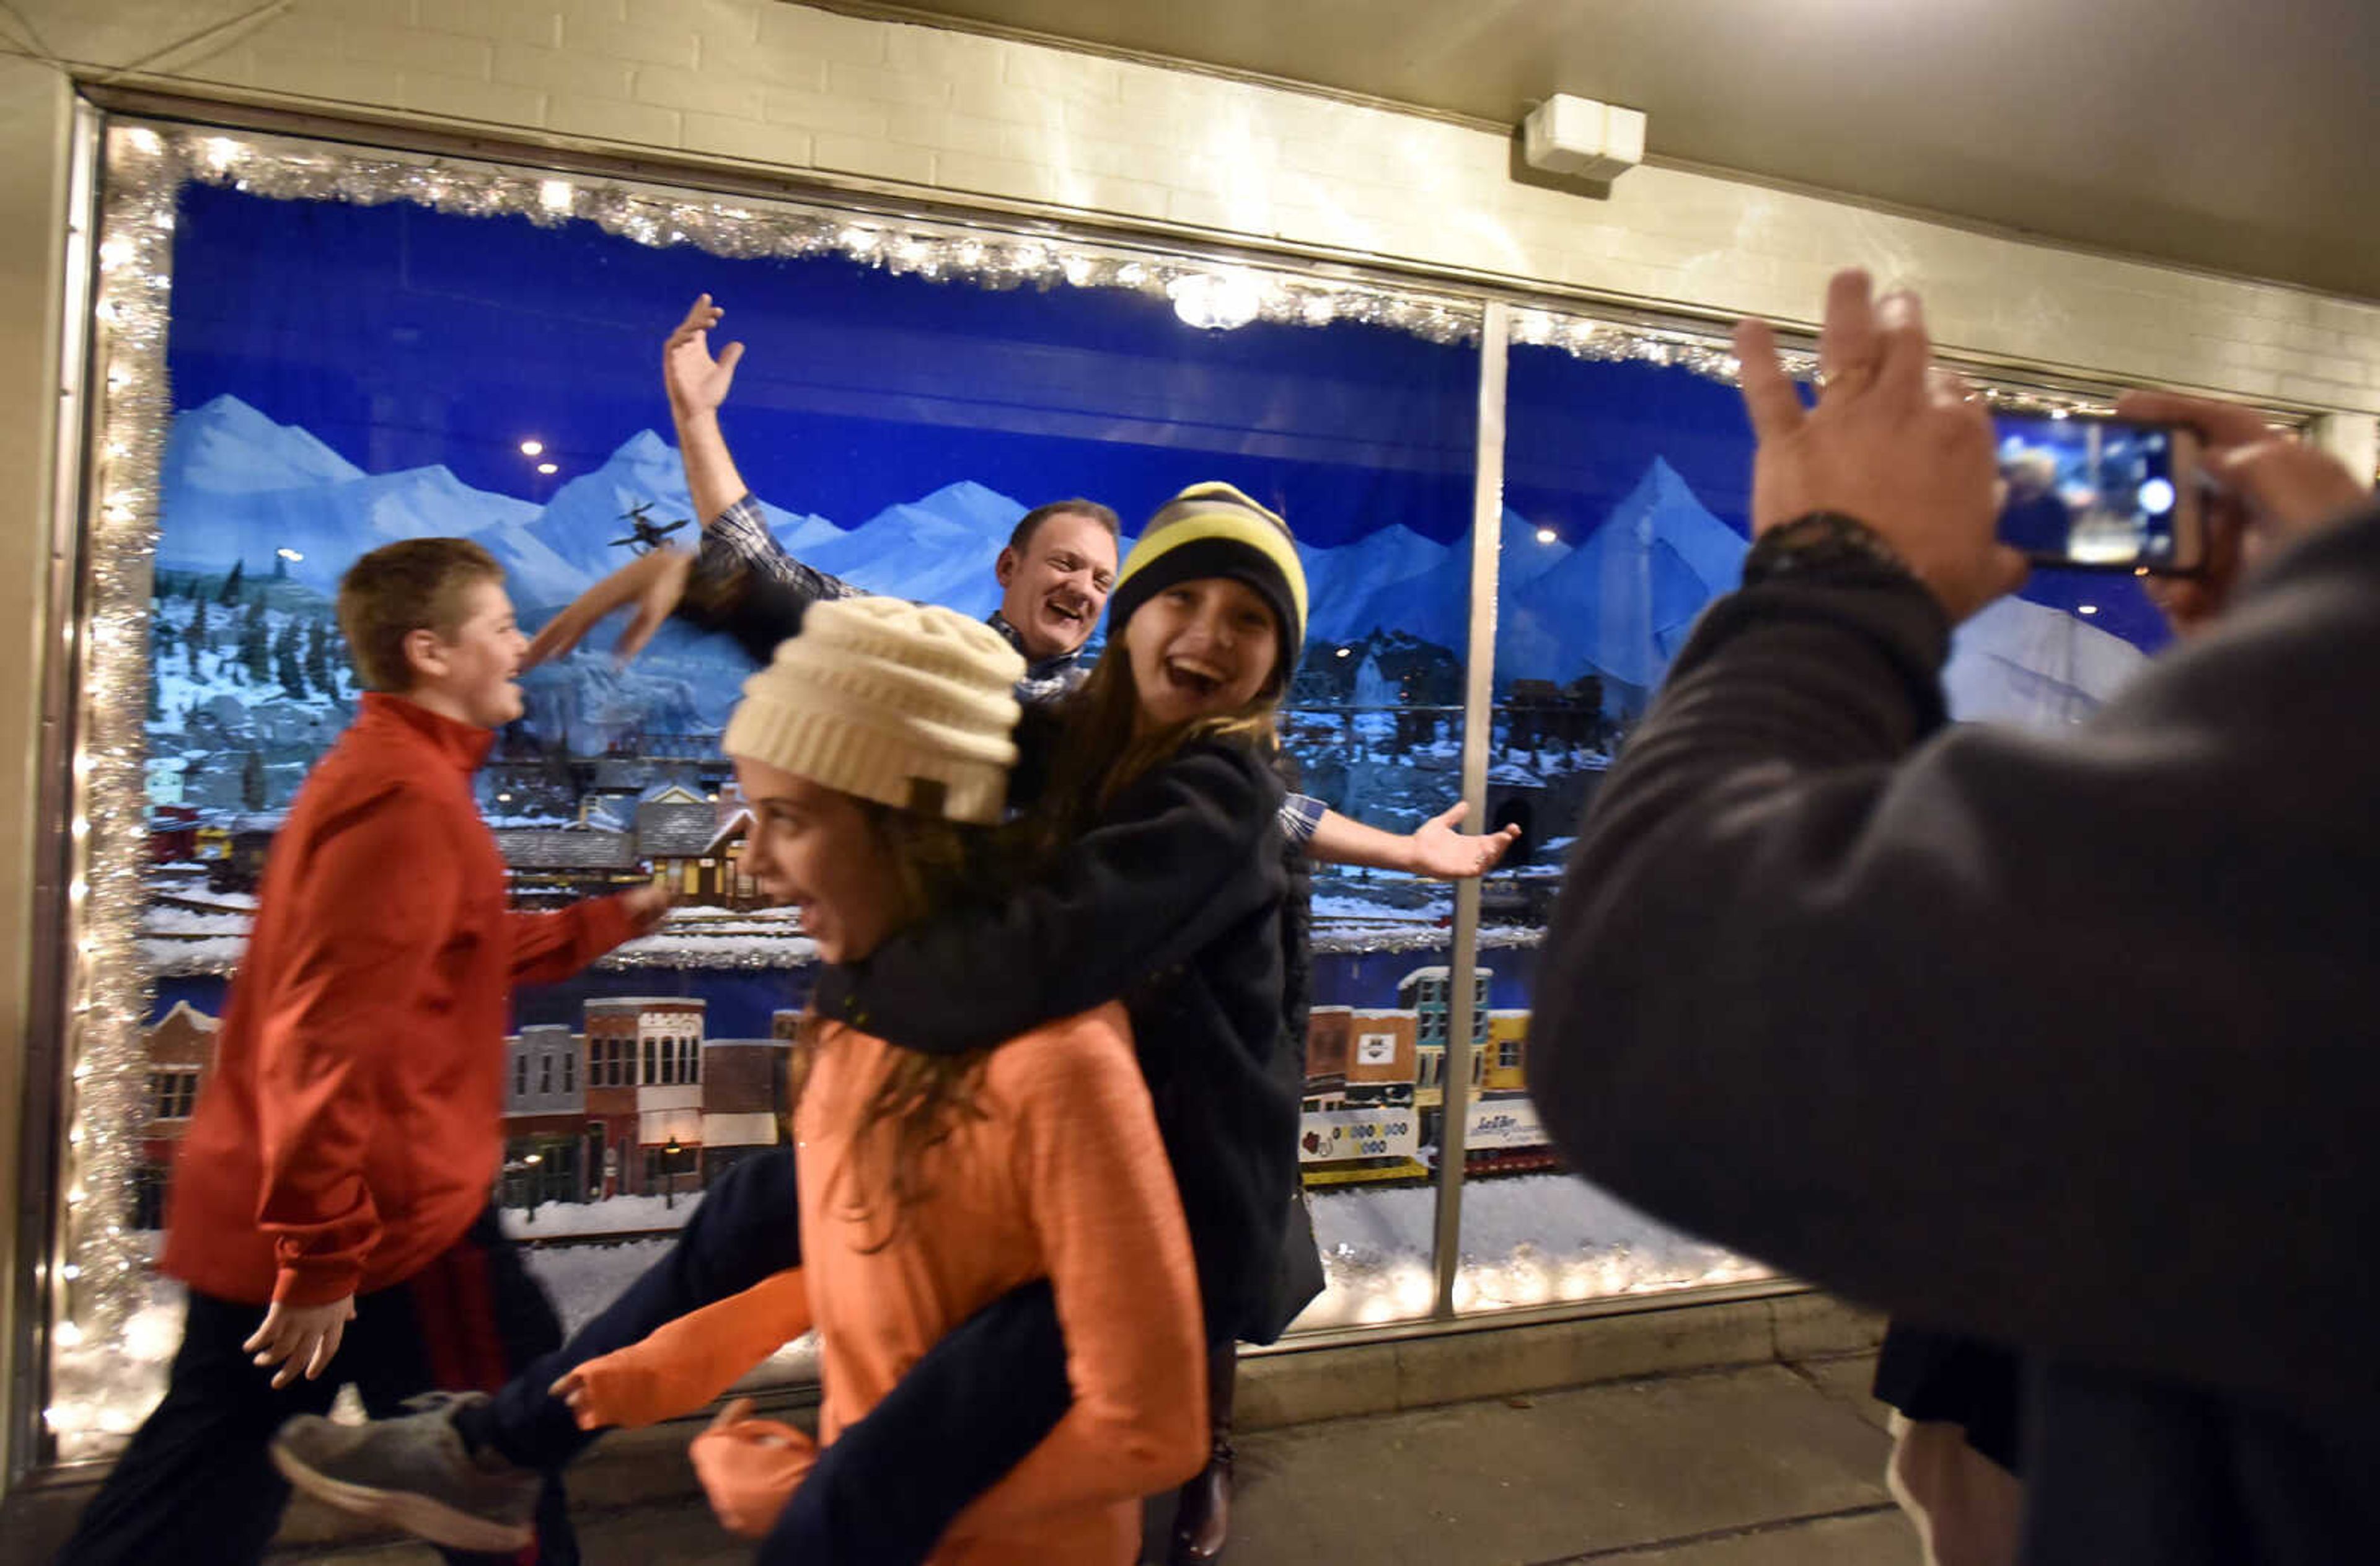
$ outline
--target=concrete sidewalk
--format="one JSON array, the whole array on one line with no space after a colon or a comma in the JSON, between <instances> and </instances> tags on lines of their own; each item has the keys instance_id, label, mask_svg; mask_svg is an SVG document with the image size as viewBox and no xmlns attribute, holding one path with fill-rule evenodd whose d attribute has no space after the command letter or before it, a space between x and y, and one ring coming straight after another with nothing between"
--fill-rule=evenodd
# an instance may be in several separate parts
<instances>
[{"instance_id":1,"label":"concrete sidewalk","mask_svg":"<svg viewBox=\"0 0 2380 1566\"><path fill-rule=\"evenodd\" d=\"M1880 1410L1864 1396L1873 1358L1863 1353L1690 1372L1277 1427L1244 1437L1232 1566L1483 1566L1605 1560L1682 1566L1916 1566L1919 1546L1880 1482L1888 1446ZM607 1513L591 1510L599 1492L579 1488L581 1536L588 1566L743 1566L750 1550L722 1535L701 1505L671 1499ZM437 1557L415 1546L276 1554L275 1560L429 1566Z\"/></svg>"}]
</instances>

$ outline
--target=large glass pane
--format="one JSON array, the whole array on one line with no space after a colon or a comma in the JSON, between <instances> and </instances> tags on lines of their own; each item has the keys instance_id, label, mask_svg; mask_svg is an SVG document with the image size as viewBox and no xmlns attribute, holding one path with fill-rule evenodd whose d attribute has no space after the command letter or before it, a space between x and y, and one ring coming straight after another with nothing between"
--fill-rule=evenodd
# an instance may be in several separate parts
<instances>
[{"instance_id":1,"label":"large glass pane","mask_svg":"<svg viewBox=\"0 0 2380 1566\"><path fill-rule=\"evenodd\" d=\"M1537 979L1536 949L1574 828L1704 603L1735 585L1745 548L1751 443L1733 387L1669 363L1587 358L1540 342L1514 342L1507 368L1505 505L1500 533L1488 815L1491 825L1519 825L1523 835L1503 867L1482 885L1481 1008L1475 1025L1474 1101L1468 1113L1459 1305L1497 1309L1758 1277L1755 1265L1657 1223L1564 1171L1527 1099L1529 999Z\"/></svg>"},{"instance_id":2,"label":"large glass pane","mask_svg":"<svg viewBox=\"0 0 2380 1566\"><path fill-rule=\"evenodd\" d=\"M1558 1168L1526 1099L1528 997L1536 979L1536 949L1575 825L1706 603L1737 585L1746 548L1752 440L1734 387L1702 372L1718 358L1711 346L1538 317L1524 321L1509 358L1505 507L1500 542L1489 820L1523 827L1521 846L1484 888L1480 967L1488 971L1467 1160L1459 1299L1486 1309L1760 1277L1759 1265L1666 1228ZM2105 700L2165 636L2163 625L2131 577L2040 572L2021 594L1989 607L1959 629L1945 678L1954 717L2053 726L2080 720ZM1995 390L1996 407L2040 409L2034 397ZM2024 460L2021 443L2009 441L2004 461Z\"/></svg>"},{"instance_id":3,"label":"large glass pane","mask_svg":"<svg viewBox=\"0 0 2380 1566\"><path fill-rule=\"evenodd\" d=\"M1113 505L1129 533L1163 498L1194 480L1226 480L1288 516L1310 567L1312 638L1282 728L1318 795L1394 832L1456 799L1451 710L1426 734L1399 708L1458 702L1476 373L1475 310L1356 285L1099 249L625 188L600 193L498 170L451 177L300 143L150 138L195 173L143 226L173 296L155 378L172 388L155 490L160 528L147 579L146 839L139 953L154 982L139 1026L140 1139L121 1212L145 1252L166 1207L174 1152L203 1082L265 856L304 775L352 714L358 689L331 607L340 574L363 551L397 538L462 533L491 549L529 629L636 551L697 535L658 373L662 340L698 292L732 311L715 341L748 345L724 420L735 455L780 544L860 588L989 613L1001 600L994 561L1029 505L1079 494ZM568 982L518 992L504 1072L505 1156L492 1193L568 1320L582 1319L651 1260L716 1175L781 1138L786 1049L816 953L739 868L743 822L718 734L745 670L734 652L673 626L625 670L599 642L527 678L528 716L504 730L477 784L518 906L539 907L656 878L685 899L674 924ZM109 1302L107 1332L60 1335L53 1422L66 1456L103 1450L146 1409L178 1319L175 1287L147 1276ZM1327 926L1443 945L1443 892L1374 874L1328 880L1318 906ZM1366 986L1328 970L1318 998L1343 1005Z\"/></svg>"}]
</instances>

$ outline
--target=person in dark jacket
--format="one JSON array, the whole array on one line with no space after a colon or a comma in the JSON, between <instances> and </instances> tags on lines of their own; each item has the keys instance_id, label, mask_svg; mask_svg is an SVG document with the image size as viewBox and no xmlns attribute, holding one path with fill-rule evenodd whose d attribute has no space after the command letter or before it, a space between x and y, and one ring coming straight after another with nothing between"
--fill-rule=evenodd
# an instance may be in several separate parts
<instances>
[{"instance_id":1,"label":"person in dark jacket","mask_svg":"<svg viewBox=\"0 0 2380 1566\"><path fill-rule=\"evenodd\" d=\"M1582 1174L1657 1215L1926 1327L2010 1344L2024 1360L2022 1559L2033 1565L2305 1563L2366 1559L2379 1536L2380 1263L2364 1244L2380 1220L2380 1074L2367 1039L2380 1000L2380 822L2370 805L2380 786L2380 514L2340 465L2221 405L2136 395L2122 411L2195 423L2209 444L2220 562L2163 597L2188 637L2090 721L2054 739L1977 725L1943 729L1940 672L1951 626L2021 579L2022 562L1992 540L1992 436L1981 408L1936 369L1914 298L1871 303L1866 277L1849 272L1829 291L1817 407L1803 409L1761 323L1739 327L1744 393L1758 441L1745 586L1708 610L1584 825L1551 928L1536 1008L1535 1087L1548 1127Z\"/></svg>"}]
</instances>

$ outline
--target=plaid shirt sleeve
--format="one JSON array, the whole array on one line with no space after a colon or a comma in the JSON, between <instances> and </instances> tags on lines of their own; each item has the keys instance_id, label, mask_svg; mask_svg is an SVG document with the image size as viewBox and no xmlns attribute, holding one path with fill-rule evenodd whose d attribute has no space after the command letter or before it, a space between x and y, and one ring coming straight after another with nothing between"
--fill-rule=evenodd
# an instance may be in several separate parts
<instances>
[{"instance_id":1,"label":"plaid shirt sleeve","mask_svg":"<svg viewBox=\"0 0 2380 1566\"><path fill-rule=\"evenodd\" d=\"M1320 799L1300 794L1292 793L1285 795L1279 809L1279 819L1284 836L1293 844L1301 846L1309 842L1328 807Z\"/></svg>"},{"instance_id":2,"label":"plaid shirt sleeve","mask_svg":"<svg viewBox=\"0 0 2380 1566\"><path fill-rule=\"evenodd\" d=\"M733 596L734 585L747 574L789 587L804 602L859 596L866 590L808 565L788 554L769 528L757 498L747 492L705 527L689 585L689 596L700 601L721 602Z\"/></svg>"}]
</instances>

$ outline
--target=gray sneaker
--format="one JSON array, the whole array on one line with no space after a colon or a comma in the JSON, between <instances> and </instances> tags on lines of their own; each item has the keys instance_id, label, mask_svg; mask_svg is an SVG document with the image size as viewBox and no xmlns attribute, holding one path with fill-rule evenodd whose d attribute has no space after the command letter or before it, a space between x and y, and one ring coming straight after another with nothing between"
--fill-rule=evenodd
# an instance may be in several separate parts
<instances>
[{"instance_id":1,"label":"gray sneaker","mask_svg":"<svg viewBox=\"0 0 2380 1566\"><path fill-rule=\"evenodd\" d=\"M516 1465L492 1449L470 1454L451 1417L455 1406L486 1401L485 1394L434 1392L409 1400L402 1406L418 1412L352 1426L310 1414L286 1420L271 1442L271 1460L295 1487L345 1511L396 1525L435 1544L468 1551L507 1552L530 1545L542 1475Z\"/></svg>"}]
</instances>

